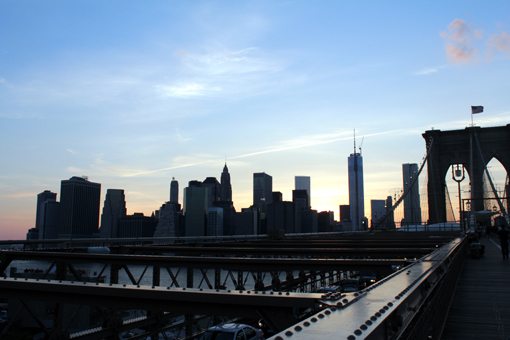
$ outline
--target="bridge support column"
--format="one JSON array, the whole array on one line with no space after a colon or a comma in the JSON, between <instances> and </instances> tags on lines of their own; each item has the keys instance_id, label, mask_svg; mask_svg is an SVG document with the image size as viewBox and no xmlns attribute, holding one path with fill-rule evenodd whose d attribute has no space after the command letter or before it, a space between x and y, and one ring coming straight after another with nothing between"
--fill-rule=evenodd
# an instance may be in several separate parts
<instances>
[{"instance_id":1,"label":"bridge support column","mask_svg":"<svg viewBox=\"0 0 510 340\"><path fill-rule=\"evenodd\" d=\"M187 269L187 276L186 287L189 288L193 288L194 284L194 272L193 268L189 267Z\"/></svg>"},{"instance_id":2,"label":"bridge support column","mask_svg":"<svg viewBox=\"0 0 510 340\"><path fill-rule=\"evenodd\" d=\"M110 269L110 283L114 284L118 284L119 280L119 271L121 267L120 265L115 264L111 264Z\"/></svg>"},{"instance_id":3,"label":"bridge support column","mask_svg":"<svg viewBox=\"0 0 510 340\"><path fill-rule=\"evenodd\" d=\"M59 280L65 280L66 278L67 269L67 265L66 263L58 262L56 264L56 279Z\"/></svg>"},{"instance_id":4,"label":"bridge support column","mask_svg":"<svg viewBox=\"0 0 510 340\"><path fill-rule=\"evenodd\" d=\"M222 287L221 278L221 269L216 268L215 270L214 268L214 288L217 289L224 289L224 287Z\"/></svg>"},{"instance_id":5,"label":"bridge support column","mask_svg":"<svg viewBox=\"0 0 510 340\"><path fill-rule=\"evenodd\" d=\"M237 285L236 289L239 290L243 290L245 289L244 284L244 276L243 271L238 271L237 276Z\"/></svg>"},{"instance_id":6,"label":"bridge support column","mask_svg":"<svg viewBox=\"0 0 510 340\"><path fill-rule=\"evenodd\" d=\"M158 265L154 264L152 267L153 271L152 276L152 285L155 286L159 286L160 284L160 265Z\"/></svg>"}]
</instances>

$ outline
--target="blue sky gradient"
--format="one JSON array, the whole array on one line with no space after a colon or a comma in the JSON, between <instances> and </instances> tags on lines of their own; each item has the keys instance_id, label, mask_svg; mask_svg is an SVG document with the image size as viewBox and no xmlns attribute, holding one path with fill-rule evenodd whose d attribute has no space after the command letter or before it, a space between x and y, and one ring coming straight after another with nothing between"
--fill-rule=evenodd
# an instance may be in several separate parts
<instances>
[{"instance_id":1,"label":"blue sky gradient","mask_svg":"<svg viewBox=\"0 0 510 340\"><path fill-rule=\"evenodd\" d=\"M470 123L470 105L485 105L485 113L476 116L476 123L482 127L510 124L510 106L508 99L510 72L510 1L430 1L426 2L326 1L22 1L0 0L0 239L24 238L28 228L34 225L36 194L46 189L59 193L60 180L83 174L102 185L102 201L107 188L125 188L128 212L152 212L168 199L170 178L177 178L182 189L189 180L219 175L226 157L231 174L236 209L251 205L252 173L263 171L272 175L274 190L283 192L284 198L290 201L294 175L312 176L312 205L317 209L338 211L338 205L347 203L347 158L352 149L352 130L364 138L365 200L384 198L401 186L401 163L419 162L426 152L421 133L433 127L442 130L463 128Z\"/></svg>"}]
</instances>

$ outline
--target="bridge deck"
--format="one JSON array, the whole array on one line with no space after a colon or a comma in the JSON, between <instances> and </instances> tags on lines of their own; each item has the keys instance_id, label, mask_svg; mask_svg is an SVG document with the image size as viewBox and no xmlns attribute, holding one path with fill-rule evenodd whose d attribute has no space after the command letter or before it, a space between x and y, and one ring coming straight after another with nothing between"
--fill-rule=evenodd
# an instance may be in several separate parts
<instances>
[{"instance_id":1,"label":"bridge deck","mask_svg":"<svg viewBox=\"0 0 510 340\"><path fill-rule=\"evenodd\" d=\"M510 260L502 260L498 241L484 237L481 243L485 245L485 255L480 259L467 259L460 277L452 305L446 323L442 339L510 339Z\"/></svg>"}]
</instances>

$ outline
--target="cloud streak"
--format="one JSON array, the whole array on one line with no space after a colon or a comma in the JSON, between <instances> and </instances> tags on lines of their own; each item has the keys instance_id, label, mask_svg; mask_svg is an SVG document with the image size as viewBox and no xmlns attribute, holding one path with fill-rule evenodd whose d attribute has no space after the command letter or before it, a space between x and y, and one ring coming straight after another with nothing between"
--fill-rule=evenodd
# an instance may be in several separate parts
<instances>
[{"instance_id":1,"label":"cloud streak","mask_svg":"<svg viewBox=\"0 0 510 340\"><path fill-rule=\"evenodd\" d=\"M221 91L221 87L216 86L212 86L195 82L190 82L186 83L182 83L174 85L156 85L156 89L162 96L167 97L185 98L190 97L195 97L211 95Z\"/></svg>"},{"instance_id":2,"label":"cloud streak","mask_svg":"<svg viewBox=\"0 0 510 340\"><path fill-rule=\"evenodd\" d=\"M180 63L177 79L170 82L156 84L155 89L158 94L164 97L180 98L209 97L225 96L233 94L251 94L255 86L265 87L271 80L270 76L283 70L282 63L267 57L261 50L255 47L249 47L242 49L234 50L223 47L214 47L202 52L179 51L176 55Z\"/></svg>"},{"instance_id":3,"label":"cloud streak","mask_svg":"<svg viewBox=\"0 0 510 340\"><path fill-rule=\"evenodd\" d=\"M269 154L295 150L320 145L329 144L341 141L352 140L352 130L344 130L336 132L312 135L307 135L287 140L281 141L262 149L237 155L229 158L229 162L237 160ZM177 164L171 166L157 169L138 171L124 174L123 177L131 177L144 176L172 170L197 166L212 165L216 166L218 162L218 157L210 155L201 159L198 157L176 157L173 162ZM373 137L387 135L402 135L414 133L414 130L402 129L395 129L365 134L358 137Z\"/></svg>"},{"instance_id":4,"label":"cloud streak","mask_svg":"<svg viewBox=\"0 0 510 340\"><path fill-rule=\"evenodd\" d=\"M413 73L416 76L429 76L439 72L442 69L444 69L448 66L444 65L439 65L441 66L436 66L424 68Z\"/></svg>"}]
</instances>

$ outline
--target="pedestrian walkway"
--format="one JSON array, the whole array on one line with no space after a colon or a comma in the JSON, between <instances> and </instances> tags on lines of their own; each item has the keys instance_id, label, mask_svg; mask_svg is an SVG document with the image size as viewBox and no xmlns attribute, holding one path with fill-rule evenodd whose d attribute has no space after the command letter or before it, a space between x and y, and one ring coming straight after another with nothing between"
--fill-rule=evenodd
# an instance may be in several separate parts
<instances>
[{"instance_id":1,"label":"pedestrian walkway","mask_svg":"<svg viewBox=\"0 0 510 340\"><path fill-rule=\"evenodd\" d=\"M456 288L454 299L447 318L442 339L477 339L481 340L498 339L510 340L510 261L502 259L501 252L497 238L491 239L483 236L481 243L485 245L485 255L479 259L467 258Z\"/></svg>"}]
</instances>

